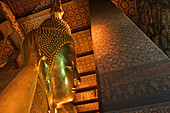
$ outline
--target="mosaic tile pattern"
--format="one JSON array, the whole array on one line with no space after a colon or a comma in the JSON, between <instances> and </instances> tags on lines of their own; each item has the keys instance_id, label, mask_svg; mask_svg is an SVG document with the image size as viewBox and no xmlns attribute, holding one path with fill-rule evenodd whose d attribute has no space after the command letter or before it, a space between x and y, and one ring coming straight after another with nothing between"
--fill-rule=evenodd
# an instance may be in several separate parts
<instances>
[{"instance_id":1,"label":"mosaic tile pattern","mask_svg":"<svg viewBox=\"0 0 170 113\"><path fill-rule=\"evenodd\" d=\"M94 56L92 55L89 55L75 59L77 60L77 68L79 73L85 73L95 71L95 65Z\"/></svg>"},{"instance_id":2,"label":"mosaic tile pattern","mask_svg":"<svg viewBox=\"0 0 170 113\"><path fill-rule=\"evenodd\" d=\"M97 89L93 89L95 90L86 91L78 93L76 93L73 103L75 103L87 101L91 100L98 99L98 94Z\"/></svg>"},{"instance_id":3,"label":"mosaic tile pattern","mask_svg":"<svg viewBox=\"0 0 170 113\"><path fill-rule=\"evenodd\" d=\"M162 102L169 102L170 100L169 91L170 93L170 80L169 82L170 74L170 60L168 59L166 60L157 62L138 66L121 70L104 73L102 74L104 75L100 76L99 75L100 89L102 96L102 100L104 108L105 111L114 110L118 110L123 108L127 108L146 105L150 104L154 104Z\"/></svg>"},{"instance_id":4,"label":"mosaic tile pattern","mask_svg":"<svg viewBox=\"0 0 170 113\"><path fill-rule=\"evenodd\" d=\"M67 22L71 29L71 30L79 28L86 26L88 26L90 24L89 9L89 4L88 0L78 0L80 1L76 4L71 5L73 6L63 7L63 9L65 13L63 17L63 19Z\"/></svg>"},{"instance_id":5,"label":"mosaic tile pattern","mask_svg":"<svg viewBox=\"0 0 170 113\"><path fill-rule=\"evenodd\" d=\"M109 4L109 3L104 6L99 6L102 7L95 11L91 11L92 16L91 19L91 23L93 43L94 52L97 66L99 74L110 71L122 69L124 68L133 66L147 63L162 60L166 58L167 58L167 56L153 44L143 32L136 26L118 9L111 4L112 3ZM92 10L96 8L96 6L92 6ZM105 11L101 9L106 6Z\"/></svg>"},{"instance_id":6,"label":"mosaic tile pattern","mask_svg":"<svg viewBox=\"0 0 170 113\"><path fill-rule=\"evenodd\" d=\"M12 45L13 45L13 44L12 40L5 38L0 42L0 64L7 60L15 51Z\"/></svg>"},{"instance_id":7,"label":"mosaic tile pattern","mask_svg":"<svg viewBox=\"0 0 170 113\"><path fill-rule=\"evenodd\" d=\"M90 29L82 31L72 34L72 35L76 42L76 51L77 55L84 53L89 53L87 52L93 51L92 39Z\"/></svg>"},{"instance_id":8,"label":"mosaic tile pattern","mask_svg":"<svg viewBox=\"0 0 170 113\"><path fill-rule=\"evenodd\" d=\"M95 103L91 103L79 105L75 106L78 112L86 112L90 111L99 110L99 106L98 102L93 102Z\"/></svg>"},{"instance_id":9,"label":"mosaic tile pattern","mask_svg":"<svg viewBox=\"0 0 170 113\"><path fill-rule=\"evenodd\" d=\"M104 111L105 112L117 110L139 106L143 105L154 104L162 102L166 102L170 100L169 91L169 82L170 66L170 62L168 58L146 35L117 8L108 0L90 0L91 8L91 24L93 43L94 53L97 71L98 74L97 79L99 87L99 101Z\"/></svg>"},{"instance_id":10,"label":"mosaic tile pattern","mask_svg":"<svg viewBox=\"0 0 170 113\"><path fill-rule=\"evenodd\" d=\"M63 9L65 13L64 14L63 19L67 22L71 29L72 30L77 29L81 27L88 26L90 24L89 15L89 9L88 0L81 0L83 1L76 3L78 4L74 4L70 5L69 3L66 3L63 5ZM26 18L22 19L24 20L20 24L23 26L24 30L28 33L30 30L35 29L40 26L40 25L45 19L50 17L50 13L46 14L43 12L42 11L42 16L37 17L32 19L29 19L30 18L31 18L31 15L28 19ZM34 15L33 13L32 18ZM26 19L27 20L25 20L23 19ZM68 4L68 6L66 5Z\"/></svg>"},{"instance_id":11,"label":"mosaic tile pattern","mask_svg":"<svg viewBox=\"0 0 170 113\"><path fill-rule=\"evenodd\" d=\"M97 86L96 74L90 74L92 75L82 76L81 79L81 84L77 86L77 90L82 89L87 89L88 88Z\"/></svg>"},{"instance_id":12,"label":"mosaic tile pattern","mask_svg":"<svg viewBox=\"0 0 170 113\"><path fill-rule=\"evenodd\" d=\"M47 113L48 109L47 99L46 94L43 89L39 83L38 81L37 85L33 100L31 109L30 113Z\"/></svg>"},{"instance_id":13,"label":"mosaic tile pattern","mask_svg":"<svg viewBox=\"0 0 170 113\"><path fill-rule=\"evenodd\" d=\"M124 13L135 23L137 23L137 19L136 16L137 18L136 9L136 0L112 0L113 3Z\"/></svg>"}]
</instances>

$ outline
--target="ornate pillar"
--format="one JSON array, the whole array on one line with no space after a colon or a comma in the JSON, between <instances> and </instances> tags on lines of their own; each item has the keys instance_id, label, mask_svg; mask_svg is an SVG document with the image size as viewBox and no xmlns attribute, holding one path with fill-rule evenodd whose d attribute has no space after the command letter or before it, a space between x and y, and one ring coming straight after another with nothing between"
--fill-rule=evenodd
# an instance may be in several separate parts
<instances>
[{"instance_id":1,"label":"ornate pillar","mask_svg":"<svg viewBox=\"0 0 170 113\"><path fill-rule=\"evenodd\" d=\"M92 38L97 71L97 78L99 94L100 106L100 110L104 112L113 112L121 109L125 109L135 107L162 103L163 102L169 102L170 98L168 95L168 74L170 74L170 70L168 69L170 65L170 61L168 58L148 37L128 18L109 0L90 0L91 26Z\"/></svg>"}]
</instances>

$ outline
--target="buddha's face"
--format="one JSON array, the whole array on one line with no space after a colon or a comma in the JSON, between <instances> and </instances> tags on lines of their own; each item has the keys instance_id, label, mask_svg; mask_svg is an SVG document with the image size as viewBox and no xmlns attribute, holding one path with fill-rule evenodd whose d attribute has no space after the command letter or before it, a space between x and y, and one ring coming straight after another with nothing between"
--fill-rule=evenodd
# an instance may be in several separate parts
<instances>
[{"instance_id":1,"label":"buddha's face","mask_svg":"<svg viewBox=\"0 0 170 113\"><path fill-rule=\"evenodd\" d=\"M55 58L54 64L51 71L50 76L50 80L49 86L47 86L52 94L53 95L52 99L54 104L58 105L63 103L67 103L73 100L76 89L77 84L81 83L80 82L80 77L77 70L76 65L76 57L75 48L72 44L68 44L64 46L60 49L60 50Z\"/></svg>"}]
</instances>

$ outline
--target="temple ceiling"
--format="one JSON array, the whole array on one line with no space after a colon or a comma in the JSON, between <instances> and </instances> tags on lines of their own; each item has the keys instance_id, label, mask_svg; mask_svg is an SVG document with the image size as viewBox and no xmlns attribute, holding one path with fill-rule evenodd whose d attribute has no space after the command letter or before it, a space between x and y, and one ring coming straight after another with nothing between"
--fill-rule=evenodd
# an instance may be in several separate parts
<instances>
[{"instance_id":1,"label":"temple ceiling","mask_svg":"<svg viewBox=\"0 0 170 113\"><path fill-rule=\"evenodd\" d=\"M5 36L5 39L8 36L8 40L10 40L19 48L21 41L24 37L23 35L28 33L30 30L35 29L42 23L42 21L50 17L50 8L52 4L52 0L4 0L2 1L8 5L9 5L9 10L13 13L13 17L9 17L3 10L2 6L1 5L0 16L0 20L1 24L8 23L5 21L10 20L10 25L9 23L2 26L9 26L9 27L5 29L13 29L11 30L4 30L7 31L11 31L8 33L3 33ZM62 0L63 7L64 13L65 11L63 18L69 25L72 31L73 35L73 36L77 42L77 50L78 54L82 54L87 53L92 51L92 40L90 34L90 30L83 31L81 30L84 29L90 29L90 24L89 5L88 0L72 0L74 1L68 0ZM112 0L113 3L126 14L129 18L135 22L136 22L135 4L135 0ZM3 40L5 41L1 42L0 45L0 51L2 51L0 55L0 64L10 58L8 58L8 57L15 53L14 47L6 45L2 43L6 41L6 39ZM8 47L8 51L10 51L10 53L6 53L4 49L2 48L5 48ZM11 18L15 18L16 19L11 21ZM15 26L20 26L16 29ZM88 38L83 38L87 35ZM2 35L1 37L1 41L3 39ZM77 31L81 31L81 32L78 33ZM14 25L14 24L18 24L19 25Z\"/></svg>"}]
</instances>

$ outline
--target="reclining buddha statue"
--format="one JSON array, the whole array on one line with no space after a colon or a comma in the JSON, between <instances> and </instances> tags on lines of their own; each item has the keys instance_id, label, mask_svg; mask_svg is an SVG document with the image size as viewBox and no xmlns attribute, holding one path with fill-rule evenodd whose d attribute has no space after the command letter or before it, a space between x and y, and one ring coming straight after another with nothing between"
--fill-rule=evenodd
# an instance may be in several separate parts
<instances>
[{"instance_id":1,"label":"reclining buddha statue","mask_svg":"<svg viewBox=\"0 0 170 113\"><path fill-rule=\"evenodd\" d=\"M18 75L15 78L1 94L0 97L0 113L29 113L30 111L37 83L39 81L45 92L47 96L48 103L50 111L50 113L75 113L77 112L71 101L73 101L77 85L80 84L80 77L77 70L76 65L75 40L71 36L71 31L69 27L66 22L62 19L63 11L61 5L61 0L53 0L53 5L51 11L51 17L42 22L39 28L33 30L29 32L23 42L21 52L22 69Z\"/></svg>"}]
</instances>

